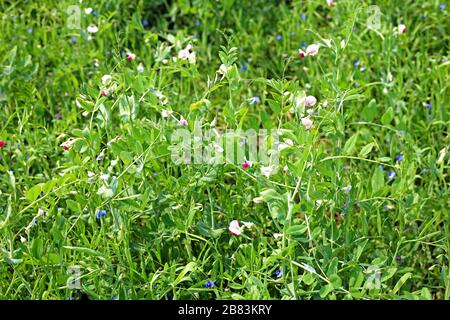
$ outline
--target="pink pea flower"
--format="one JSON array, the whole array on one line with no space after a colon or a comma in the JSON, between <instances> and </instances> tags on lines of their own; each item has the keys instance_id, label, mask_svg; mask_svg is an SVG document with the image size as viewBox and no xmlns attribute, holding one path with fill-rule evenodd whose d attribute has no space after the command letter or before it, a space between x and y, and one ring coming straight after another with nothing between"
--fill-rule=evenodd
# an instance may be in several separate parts
<instances>
[{"instance_id":1,"label":"pink pea flower","mask_svg":"<svg viewBox=\"0 0 450 320\"><path fill-rule=\"evenodd\" d=\"M128 52L126 55L127 60L129 61L133 61L136 57L136 55L134 53Z\"/></svg>"},{"instance_id":2,"label":"pink pea flower","mask_svg":"<svg viewBox=\"0 0 450 320\"><path fill-rule=\"evenodd\" d=\"M242 163L242 168L245 169L246 169L252 166L254 164L250 161L247 161L247 160Z\"/></svg>"},{"instance_id":3,"label":"pink pea flower","mask_svg":"<svg viewBox=\"0 0 450 320\"><path fill-rule=\"evenodd\" d=\"M0 141L0 149L5 147L5 143L6 145L5 141L1 140Z\"/></svg>"},{"instance_id":4,"label":"pink pea flower","mask_svg":"<svg viewBox=\"0 0 450 320\"><path fill-rule=\"evenodd\" d=\"M187 126L188 124L187 120L183 118L182 118L178 121L179 125L183 126Z\"/></svg>"},{"instance_id":5,"label":"pink pea flower","mask_svg":"<svg viewBox=\"0 0 450 320\"><path fill-rule=\"evenodd\" d=\"M400 33L405 33L406 31L406 26L403 24L399 24L397 28L399 34Z\"/></svg>"},{"instance_id":6,"label":"pink pea flower","mask_svg":"<svg viewBox=\"0 0 450 320\"><path fill-rule=\"evenodd\" d=\"M305 100L305 105L306 107L310 107L314 106L317 102L317 100L314 96L310 95L311 96L307 96Z\"/></svg>"},{"instance_id":7,"label":"pink pea flower","mask_svg":"<svg viewBox=\"0 0 450 320\"><path fill-rule=\"evenodd\" d=\"M317 44L311 44L306 48L306 52L301 49L300 48L298 52L300 57L301 59L302 57L302 59L308 56L313 56L317 55L317 54L319 50L319 45Z\"/></svg>"},{"instance_id":8,"label":"pink pea flower","mask_svg":"<svg viewBox=\"0 0 450 320\"><path fill-rule=\"evenodd\" d=\"M237 220L234 220L230 222L229 228L228 228L232 235L237 236L239 236L241 233L241 229Z\"/></svg>"},{"instance_id":9,"label":"pink pea flower","mask_svg":"<svg viewBox=\"0 0 450 320\"><path fill-rule=\"evenodd\" d=\"M319 45L317 44L312 44L308 46L306 50L306 54L309 56L313 56L317 55L317 54L319 50Z\"/></svg>"},{"instance_id":10,"label":"pink pea flower","mask_svg":"<svg viewBox=\"0 0 450 320\"><path fill-rule=\"evenodd\" d=\"M105 97L108 96L108 93L106 89L103 89L101 93L101 95Z\"/></svg>"}]
</instances>

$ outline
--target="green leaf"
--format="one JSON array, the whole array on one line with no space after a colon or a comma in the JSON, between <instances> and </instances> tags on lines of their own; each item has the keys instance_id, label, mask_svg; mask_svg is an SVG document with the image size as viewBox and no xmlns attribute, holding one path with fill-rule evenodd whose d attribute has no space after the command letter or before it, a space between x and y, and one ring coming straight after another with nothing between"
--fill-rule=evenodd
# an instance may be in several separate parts
<instances>
[{"instance_id":1,"label":"green leaf","mask_svg":"<svg viewBox=\"0 0 450 320\"><path fill-rule=\"evenodd\" d=\"M359 154L360 157L364 157L368 155L372 150L375 145L375 143L373 142L368 144L362 148Z\"/></svg>"},{"instance_id":2,"label":"green leaf","mask_svg":"<svg viewBox=\"0 0 450 320\"><path fill-rule=\"evenodd\" d=\"M399 280L396 284L393 290L393 292L394 294L398 292L401 287L403 286L406 281L412 277L412 273L408 272L409 273L404 274Z\"/></svg>"},{"instance_id":3,"label":"green leaf","mask_svg":"<svg viewBox=\"0 0 450 320\"><path fill-rule=\"evenodd\" d=\"M353 153L358 137L358 135L360 134L356 133L350 137L346 142L343 149L343 154L347 155L351 155Z\"/></svg>"},{"instance_id":4,"label":"green leaf","mask_svg":"<svg viewBox=\"0 0 450 320\"><path fill-rule=\"evenodd\" d=\"M372 177L371 183L372 187L372 194L376 193L384 187L384 178L382 169L376 168L374 173Z\"/></svg>"},{"instance_id":5,"label":"green leaf","mask_svg":"<svg viewBox=\"0 0 450 320\"><path fill-rule=\"evenodd\" d=\"M376 117L378 113L378 109L376 104L376 100L374 99L372 99L369 103L369 104L364 107L361 113L362 118L366 121L368 122L372 122L375 117Z\"/></svg>"},{"instance_id":6,"label":"green leaf","mask_svg":"<svg viewBox=\"0 0 450 320\"><path fill-rule=\"evenodd\" d=\"M392 107L389 107L385 113L383 115L381 119L381 123L384 125L386 125L390 124L394 117L394 112Z\"/></svg>"},{"instance_id":7,"label":"green leaf","mask_svg":"<svg viewBox=\"0 0 450 320\"><path fill-rule=\"evenodd\" d=\"M38 197L40 194L42 190L42 185L38 184L29 189L25 192L25 196L30 202L34 202Z\"/></svg>"}]
</instances>

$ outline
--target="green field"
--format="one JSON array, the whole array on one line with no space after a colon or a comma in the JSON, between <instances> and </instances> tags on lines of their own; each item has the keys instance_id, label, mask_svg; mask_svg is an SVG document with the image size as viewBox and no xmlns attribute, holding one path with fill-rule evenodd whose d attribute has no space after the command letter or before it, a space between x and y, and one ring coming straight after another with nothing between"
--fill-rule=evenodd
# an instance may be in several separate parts
<instances>
[{"instance_id":1,"label":"green field","mask_svg":"<svg viewBox=\"0 0 450 320\"><path fill-rule=\"evenodd\" d=\"M0 2L0 299L146 299L450 299L450 18L449 1L364 1L184 0L38 1L4 0Z\"/></svg>"}]
</instances>

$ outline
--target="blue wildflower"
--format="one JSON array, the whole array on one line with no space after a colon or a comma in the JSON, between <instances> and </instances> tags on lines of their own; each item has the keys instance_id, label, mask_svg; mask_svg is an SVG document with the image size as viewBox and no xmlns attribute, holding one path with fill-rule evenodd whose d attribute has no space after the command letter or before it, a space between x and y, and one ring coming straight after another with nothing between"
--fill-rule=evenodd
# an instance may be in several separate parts
<instances>
[{"instance_id":1,"label":"blue wildflower","mask_svg":"<svg viewBox=\"0 0 450 320\"><path fill-rule=\"evenodd\" d=\"M281 278L282 276L282 271L280 269L276 269L275 271L275 275L277 278Z\"/></svg>"},{"instance_id":2,"label":"blue wildflower","mask_svg":"<svg viewBox=\"0 0 450 320\"><path fill-rule=\"evenodd\" d=\"M260 98L257 96L255 96L253 97L248 100L250 105L252 105L256 103L257 104L261 103L260 102Z\"/></svg>"},{"instance_id":3,"label":"blue wildflower","mask_svg":"<svg viewBox=\"0 0 450 320\"><path fill-rule=\"evenodd\" d=\"M149 25L149 21L147 19L143 19L142 21L142 25L145 27Z\"/></svg>"},{"instance_id":4,"label":"blue wildflower","mask_svg":"<svg viewBox=\"0 0 450 320\"><path fill-rule=\"evenodd\" d=\"M400 130L399 133L400 135L404 135L404 130Z\"/></svg>"},{"instance_id":5,"label":"blue wildflower","mask_svg":"<svg viewBox=\"0 0 450 320\"><path fill-rule=\"evenodd\" d=\"M398 154L395 159L397 159L395 160L399 162L403 160L403 155L402 154Z\"/></svg>"},{"instance_id":6,"label":"blue wildflower","mask_svg":"<svg viewBox=\"0 0 450 320\"><path fill-rule=\"evenodd\" d=\"M281 41L282 37L281 35L276 35L276 39L277 41Z\"/></svg>"},{"instance_id":7,"label":"blue wildflower","mask_svg":"<svg viewBox=\"0 0 450 320\"><path fill-rule=\"evenodd\" d=\"M398 254L395 258L395 260L399 263L403 262L402 261L402 257L399 255Z\"/></svg>"},{"instance_id":8,"label":"blue wildflower","mask_svg":"<svg viewBox=\"0 0 450 320\"><path fill-rule=\"evenodd\" d=\"M213 288L214 286L214 281L210 280L208 281L204 284L205 289L206 288Z\"/></svg>"},{"instance_id":9,"label":"blue wildflower","mask_svg":"<svg viewBox=\"0 0 450 320\"><path fill-rule=\"evenodd\" d=\"M360 66L359 65L359 60L357 59L356 58L353 62L353 66L356 67Z\"/></svg>"},{"instance_id":10,"label":"blue wildflower","mask_svg":"<svg viewBox=\"0 0 450 320\"><path fill-rule=\"evenodd\" d=\"M432 106L432 102L429 100L428 100L426 105L427 109L431 110Z\"/></svg>"},{"instance_id":11,"label":"blue wildflower","mask_svg":"<svg viewBox=\"0 0 450 320\"><path fill-rule=\"evenodd\" d=\"M196 22L195 20L195 26L198 27L201 25L201 22L197 20Z\"/></svg>"},{"instance_id":12,"label":"blue wildflower","mask_svg":"<svg viewBox=\"0 0 450 320\"><path fill-rule=\"evenodd\" d=\"M389 180L391 180L395 178L396 177L396 173L393 171L388 171L388 174L387 175Z\"/></svg>"},{"instance_id":13,"label":"blue wildflower","mask_svg":"<svg viewBox=\"0 0 450 320\"><path fill-rule=\"evenodd\" d=\"M73 44L75 44L77 41L77 37L75 36L72 37L68 40Z\"/></svg>"},{"instance_id":14,"label":"blue wildflower","mask_svg":"<svg viewBox=\"0 0 450 320\"><path fill-rule=\"evenodd\" d=\"M306 19L306 14L302 13L300 16L300 19L305 21Z\"/></svg>"},{"instance_id":15,"label":"blue wildflower","mask_svg":"<svg viewBox=\"0 0 450 320\"><path fill-rule=\"evenodd\" d=\"M248 69L247 64L246 66L245 64L241 66L240 70L243 71L247 71Z\"/></svg>"},{"instance_id":16,"label":"blue wildflower","mask_svg":"<svg viewBox=\"0 0 450 320\"><path fill-rule=\"evenodd\" d=\"M384 171L384 165L380 164L379 167L381 171Z\"/></svg>"},{"instance_id":17,"label":"blue wildflower","mask_svg":"<svg viewBox=\"0 0 450 320\"><path fill-rule=\"evenodd\" d=\"M437 7L441 10L445 10L446 6L445 4L441 4Z\"/></svg>"},{"instance_id":18,"label":"blue wildflower","mask_svg":"<svg viewBox=\"0 0 450 320\"><path fill-rule=\"evenodd\" d=\"M106 210L98 210L96 214L96 218L99 220L101 217L106 215Z\"/></svg>"},{"instance_id":19,"label":"blue wildflower","mask_svg":"<svg viewBox=\"0 0 450 320\"><path fill-rule=\"evenodd\" d=\"M442 63L446 62L447 60L444 56L441 60Z\"/></svg>"},{"instance_id":20,"label":"blue wildflower","mask_svg":"<svg viewBox=\"0 0 450 320\"><path fill-rule=\"evenodd\" d=\"M28 161L30 158L31 157L27 155L25 158L25 161Z\"/></svg>"},{"instance_id":21,"label":"blue wildflower","mask_svg":"<svg viewBox=\"0 0 450 320\"><path fill-rule=\"evenodd\" d=\"M305 41L301 41L300 46L304 48L305 46L306 48L307 44Z\"/></svg>"},{"instance_id":22,"label":"blue wildflower","mask_svg":"<svg viewBox=\"0 0 450 320\"><path fill-rule=\"evenodd\" d=\"M30 33L30 35L33 31L33 28L32 27L28 29L28 33Z\"/></svg>"},{"instance_id":23,"label":"blue wildflower","mask_svg":"<svg viewBox=\"0 0 450 320\"><path fill-rule=\"evenodd\" d=\"M98 11L96 10L95 9L92 13L92 14L94 17L98 16Z\"/></svg>"}]
</instances>

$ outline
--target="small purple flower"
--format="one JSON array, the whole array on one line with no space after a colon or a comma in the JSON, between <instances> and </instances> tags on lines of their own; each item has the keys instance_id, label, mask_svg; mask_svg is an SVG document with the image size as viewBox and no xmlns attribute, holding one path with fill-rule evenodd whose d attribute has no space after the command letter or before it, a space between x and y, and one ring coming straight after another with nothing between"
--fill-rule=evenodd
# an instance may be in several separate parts
<instances>
[{"instance_id":1,"label":"small purple flower","mask_svg":"<svg viewBox=\"0 0 450 320\"><path fill-rule=\"evenodd\" d=\"M101 218L101 217L106 215L106 210L98 210L96 214L97 221L98 220Z\"/></svg>"},{"instance_id":2,"label":"small purple flower","mask_svg":"<svg viewBox=\"0 0 450 320\"><path fill-rule=\"evenodd\" d=\"M404 130L399 130L399 134L402 135L404 135Z\"/></svg>"},{"instance_id":3,"label":"small purple flower","mask_svg":"<svg viewBox=\"0 0 450 320\"><path fill-rule=\"evenodd\" d=\"M201 22L197 20L196 22L195 20L195 26L198 27L201 25Z\"/></svg>"},{"instance_id":4,"label":"small purple flower","mask_svg":"<svg viewBox=\"0 0 450 320\"><path fill-rule=\"evenodd\" d=\"M93 16L96 17L97 17L99 13L98 12L97 10L94 10L92 13Z\"/></svg>"},{"instance_id":5,"label":"small purple flower","mask_svg":"<svg viewBox=\"0 0 450 320\"><path fill-rule=\"evenodd\" d=\"M301 41L300 46L304 48L308 45L307 44L305 41Z\"/></svg>"},{"instance_id":6,"label":"small purple flower","mask_svg":"<svg viewBox=\"0 0 450 320\"><path fill-rule=\"evenodd\" d=\"M205 289L206 288L209 288L210 289L214 287L214 281L210 280L208 281L204 284Z\"/></svg>"},{"instance_id":7,"label":"small purple flower","mask_svg":"<svg viewBox=\"0 0 450 320\"><path fill-rule=\"evenodd\" d=\"M388 171L388 174L387 175L389 180L391 180L395 178L396 176L396 175L395 171Z\"/></svg>"},{"instance_id":8,"label":"small purple flower","mask_svg":"<svg viewBox=\"0 0 450 320\"><path fill-rule=\"evenodd\" d=\"M246 66L245 64L241 66L240 70L243 71L247 71L248 69L247 64Z\"/></svg>"},{"instance_id":9,"label":"small purple flower","mask_svg":"<svg viewBox=\"0 0 450 320\"><path fill-rule=\"evenodd\" d=\"M379 166L380 170L384 172L384 165L380 164Z\"/></svg>"},{"instance_id":10,"label":"small purple flower","mask_svg":"<svg viewBox=\"0 0 450 320\"><path fill-rule=\"evenodd\" d=\"M398 154L395 159L396 159L397 162L399 162L403 160L403 155L402 154Z\"/></svg>"},{"instance_id":11,"label":"small purple flower","mask_svg":"<svg viewBox=\"0 0 450 320\"><path fill-rule=\"evenodd\" d=\"M281 278L283 275L281 270L280 269L276 269L275 271L275 275L277 278Z\"/></svg>"},{"instance_id":12,"label":"small purple flower","mask_svg":"<svg viewBox=\"0 0 450 320\"><path fill-rule=\"evenodd\" d=\"M56 114L55 112L54 118L58 120L60 120L64 117L63 116L61 112L57 112Z\"/></svg>"},{"instance_id":13,"label":"small purple flower","mask_svg":"<svg viewBox=\"0 0 450 320\"><path fill-rule=\"evenodd\" d=\"M402 261L402 257L399 255L398 254L395 258L395 260L399 263L403 262Z\"/></svg>"},{"instance_id":14,"label":"small purple flower","mask_svg":"<svg viewBox=\"0 0 450 320\"><path fill-rule=\"evenodd\" d=\"M356 67L360 66L359 65L359 60L357 59L356 58L353 62L353 66Z\"/></svg>"},{"instance_id":15,"label":"small purple flower","mask_svg":"<svg viewBox=\"0 0 450 320\"><path fill-rule=\"evenodd\" d=\"M302 13L300 16L300 19L304 21L306 20L306 14Z\"/></svg>"},{"instance_id":16,"label":"small purple flower","mask_svg":"<svg viewBox=\"0 0 450 320\"><path fill-rule=\"evenodd\" d=\"M445 10L446 6L445 4L441 4L437 7L441 10Z\"/></svg>"},{"instance_id":17,"label":"small purple flower","mask_svg":"<svg viewBox=\"0 0 450 320\"><path fill-rule=\"evenodd\" d=\"M25 161L28 161L30 158L28 155L25 157Z\"/></svg>"},{"instance_id":18,"label":"small purple flower","mask_svg":"<svg viewBox=\"0 0 450 320\"><path fill-rule=\"evenodd\" d=\"M250 105L252 105L256 103L257 104L261 103L260 102L260 98L257 96L255 96L253 97L248 100Z\"/></svg>"},{"instance_id":19,"label":"small purple flower","mask_svg":"<svg viewBox=\"0 0 450 320\"><path fill-rule=\"evenodd\" d=\"M153 174L154 177L158 176L158 174L159 173L155 172Z\"/></svg>"},{"instance_id":20,"label":"small purple flower","mask_svg":"<svg viewBox=\"0 0 450 320\"><path fill-rule=\"evenodd\" d=\"M277 41L281 41L282 37L281 35L276 35L276 39Z\"/></svg>"},{"instance_id":21,"label":"small purple flower","mask_svg":"<svg viewBox=\"0 0 450 320\"><path fill-rule=\"evenodd\" d=\"M68 40L73 44L75 44L77 41L77 37L75 36L72 37Z\"/></svg>"},{"instance_id":22,"label":"small purple flower","mask_svg":"<svg viewBox=\"0 0 450 320\"><path fill-rule=\"evenodd\" d=\"M444 56L441 60L442 63L445 63L447 60Z\"/></svg>"},{"instance_id":23,"label":"small purple flower","mask_svg":"<svg viewBox=\"0 0 450 320\"><path fill-rule=\"evenodd\" d=\"M142 25L145 27L149 25L149 21L147 19L143 19L142 21Z\"/></svg>"},{"instance_id":24,"label":"small purple flower","mask_svg":"<svg viewBox=\"0 0 450 320\"><path fill-rule=\"evenodd\" d=\"M30 35L33 31L33 28L32 27L28 29L28 33L30 33Z\"/></svg>"},{"instance_id":25,"label":"small purple flower","mask_svg":"<svg viewBox=\"0 0 450 320\"><path fill-rule=\"evenodd\" d=\"M427 109L431 110L432 108L432 102L429 100L428 100L426 105Z\"/></svg>"}]
</instances>

